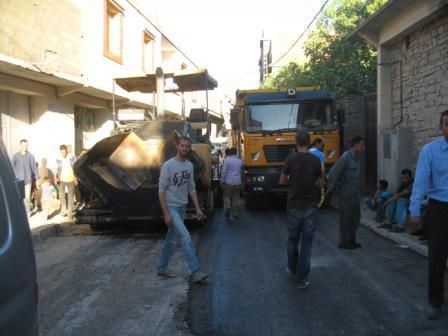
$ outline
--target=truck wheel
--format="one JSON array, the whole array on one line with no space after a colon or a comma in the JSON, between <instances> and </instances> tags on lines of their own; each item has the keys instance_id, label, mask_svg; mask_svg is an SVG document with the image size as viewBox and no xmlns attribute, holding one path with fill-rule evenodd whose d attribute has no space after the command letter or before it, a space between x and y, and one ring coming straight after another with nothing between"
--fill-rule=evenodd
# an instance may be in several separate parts
<instances>
[{"instance_id":1,"label":"truck wheel","mask_svg":"<svg viewBox=\"0 0 448 336\"><path fill-rule=\"evenodd\" d=\"M256 209L256 204L257 198L256 196L251 194L247 194L246 197L246 208L249 209Z\"/></svg>"},{"instance_id":2,"label":"truck wheel","mask_svg":"<svg viewBox=\"0 0 448 336\"><path fill-rule=\"evenodd\" d=\"M208 204L207 211L207 217L210 218L213 216L215 209L215 194L214 190L210 189L209 194Z\"/></svg>"},{"instance_id":3,"label":"truck wheel","mask_svg":"<svg viewBox=\"0 0 448 336\"><path fill-rule=\"evenodd\" d=\"M102 231L109 230L113 229L115 225L109 224L89 224L91 231L96 232Z\"/></svg>"}]
</instances>

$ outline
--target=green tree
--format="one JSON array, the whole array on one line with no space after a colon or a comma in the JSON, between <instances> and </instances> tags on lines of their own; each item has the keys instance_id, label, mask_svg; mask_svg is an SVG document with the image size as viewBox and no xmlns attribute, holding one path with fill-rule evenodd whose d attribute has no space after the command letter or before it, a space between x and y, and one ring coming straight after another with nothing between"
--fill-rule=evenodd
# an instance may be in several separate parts
<instances>
[{"instance_id":1,"label":"green tree","mask_svg":"<svg viewBox=\"0 0 448 336\"><path fill-rule=\"evenodd\" d=\"M284 67L274 76L266 81L264 87L318 85L335 93L339 98L351 94L365 94L376 90L376 51L372 46L362 43L347 41L349 36L359 24L388 0L332 0L326 7L317 20L315 29L310 33L304 47L306 62L302 65L291 63Z\"/></svg>"}]
</instances>

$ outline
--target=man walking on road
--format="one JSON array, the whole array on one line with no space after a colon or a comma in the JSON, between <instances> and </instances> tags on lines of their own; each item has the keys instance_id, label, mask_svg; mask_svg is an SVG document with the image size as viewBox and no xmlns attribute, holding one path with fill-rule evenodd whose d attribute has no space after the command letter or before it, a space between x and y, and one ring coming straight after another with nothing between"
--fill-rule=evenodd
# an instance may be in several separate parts
<instances>
[{"instance_id":1,"label":"man walking on road","mask_svg":"<svg viewBox=\"0 0 448 336\"><path fill-rule=\"evenodd\" d=\"M241 187L241 172L243 164L243 161L237 157L237 149L233 146L229 151L229 155L224 161L221 175L220 179L223 190L223 194L225 213L226 218L229 220L239 216L239 202Z\"/></svg>"},{"instance_id":2,"label":"man walking on road","mask_svg":"<svg viewBox=\"0 0 448 336\"><path fill-rule=\"evenodd\" d=\"M448 215L448 110L441 113L440 122L440 128L443 134L443 137L424 146L419 156L414 184L411 197L410 209L410 224L419 228L422 226L421 205L425 196L427 196L429 200L424 219L427 228L428 240L429 274L429 286L428 290L429 306L426 313L427 318L433 320L439 319L441 312L441 307L444 301L444 277L448 255L448 225L447 221Z\"/></svg>"},{"instance_id":3,"label":"man walking on road","mask_svg":"<svg viewBox=\"0 0 448 336\"><path fill-rule=\"evenodd\" d=\"M361 137L357 136L351 140L351 149L345 152L336 162L330 170L328 176L328 187L327 194L337 189L339 200L339 214L340 218L339 223L340 230L338 247L346 249L354 249L362 247L356 240L356 232L359 226L360 220L360 169L359 156L364 151L365 145L365 140Z\"/></svg>"},{"instance_id":4,"label":"man walking on road","mask_svg":"<svg viewBox=\"0 0 448 336\"><path fill-rule=\"evenodd\" d=\"M317 217L319 197L319 192L322 185L322 171L321 164L318 158L308 152L309 140L309 134L305 131L299 131L296 137L296 141L298 148L298 152L291 155L286 159L285 166L281 174L279 184L288 184L287 208L288 230L289 235L287 249L288 262L287 271L291 276L295 276L297 272L297 263L298 265L298 287L303 289L309 286L308 276L310 271L310 264L312 244L317 223ZM297 249L300 241L300 253Z\"/></svg>"},{"instance_id":5,"label":"man walking on road","mask_svg":"<svg viewBox=\"0 0 448 336\"><path fill-rule=\"evenodd\" d=\"M25 187L25 198L24 202L26 211L29 216L31 212L31 195L32 183L39 178L38 168L34 157L28 150L28 142L25 138L20 141L20 151L14 154L12 160L12 164L17 178L24 181Z\"/></svg>"},{"instance_id":6,"label":"man walking on road","mask_svg":"<svg viewBox=\"0 0 448 336\"><path fill-rule=\"evenodd\" d=\"M193 282L198 283L206 279L209 275L200 271L200 267L190 235L184 223L184 218L189 194L195 206L198 219L202 219L204 216L200 208L195 187L193 171L193 164L186 159L191 149L191 140L185 136L181 136L176 144L177 151L177 155L164 163L161 168L159 183L159 199L164 218L165 223L168 227L168 230L164 246L161 253L157 269L157 274L162 277L175 278L175 274L167 271L167 267L170 259L173 253L176 238L179 239L184 255L191 273Z\"/></svg>"}]
</instances>

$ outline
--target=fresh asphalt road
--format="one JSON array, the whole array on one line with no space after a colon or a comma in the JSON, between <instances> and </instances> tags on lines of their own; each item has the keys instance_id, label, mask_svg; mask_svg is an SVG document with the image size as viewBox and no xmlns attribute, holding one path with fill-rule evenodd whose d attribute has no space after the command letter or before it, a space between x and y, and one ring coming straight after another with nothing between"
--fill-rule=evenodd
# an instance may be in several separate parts
<instances>
[{"instance_id":1,"label":"fresh asphalt road","mask_svg":"<svg viewBox=\"0 0 448 336\"><path fill-rule=\"evenodd\" d=\"M423 313L427 298L427 259L384 238L363 227L357 233L363 248L355 250L344 250L336 248L338 229L338 216L336 210L322 210L319 215L319 222L313 245L310 287L306 289L298 289L295 281L286 274L286 249L287 235L284 210L278 207L274 210L270 204L264 206L265 210L252 211L244 210L240 220L228 223L223 218L222 210L217 211L213 220L200 237L198 253L204 269L213 273L208 285L191 287L189 295L189 322L191 330L195 335L258 335L347 335L351 336L372 335L448 335L448 307L444 311L440 321L428 321ZM444 285L448 290L448 280Z\"/></svg>"},{"instance_id":2,"label":"fresh asphalt road","mask_svg":"<svg viewBox=\"0 0 448 336\"><path fill-rule=\"evenodd\" d=\"M39 294L39 327L41 336L136 336L161 335L180 336L189 335L186 322L188 282L185 278L188 274L188 270L177 250L171 261L170 269L178 274L178 278L166 280L156 277L155 267L165 235L161 228L140 228L133 230L114 230L101 233L93 233L87 225L72 227L61 235L49 238L35 245L38 270Z\"/></svg>"}]
</instances>

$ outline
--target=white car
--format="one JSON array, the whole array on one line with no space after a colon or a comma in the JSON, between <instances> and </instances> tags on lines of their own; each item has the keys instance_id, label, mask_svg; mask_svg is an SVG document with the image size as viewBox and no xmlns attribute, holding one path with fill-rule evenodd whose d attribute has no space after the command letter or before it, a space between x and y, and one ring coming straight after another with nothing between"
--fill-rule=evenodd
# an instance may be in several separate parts
<instances>
[{"instance_id":1,"label":"white car","mask_svg":"<svg viewBox=\"0 0 448 336\"><path fill-rule=\"evenodd\" d=\"M24 203L24 182L16 179L4 145L0 138L0 335L19 336L38 335L37 318L37 311L38 291L35 259L32 240Z\"/></svg>"}]
</instances>

